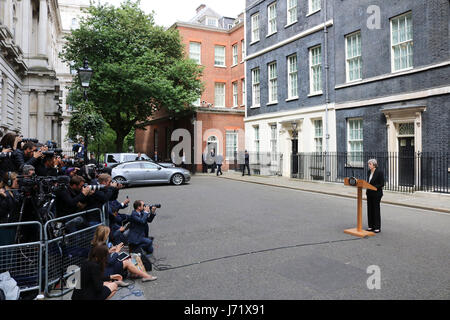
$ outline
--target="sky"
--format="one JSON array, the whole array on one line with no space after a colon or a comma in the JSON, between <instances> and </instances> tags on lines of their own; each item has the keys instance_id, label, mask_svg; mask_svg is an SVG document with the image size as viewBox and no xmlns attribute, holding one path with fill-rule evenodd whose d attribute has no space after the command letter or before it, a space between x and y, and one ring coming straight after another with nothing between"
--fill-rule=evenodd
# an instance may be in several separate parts
<instances>
[{"instance_id":1,"label":"sky","mask_svg":"<svg viewBox=\"0 0 450 320\"><path fill-rule=\"evenodd\" d=\"M145 12L150 13L153 9L155 12L155 20L156 24L166 27L169 27L177 21L188 21L196 15L196 8L202 4L204 4L223 16L235 18L245 10L245 0L141 0L140 8ZM108 3L118 7L123 0L101 0L101 3Z\"/></svg>"}]
</instances>

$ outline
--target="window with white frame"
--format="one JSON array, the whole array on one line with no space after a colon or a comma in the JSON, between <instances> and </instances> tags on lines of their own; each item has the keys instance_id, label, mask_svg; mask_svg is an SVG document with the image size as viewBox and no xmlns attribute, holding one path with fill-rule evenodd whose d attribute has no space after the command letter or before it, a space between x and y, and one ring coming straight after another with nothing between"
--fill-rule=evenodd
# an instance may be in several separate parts
<instances>
[{"instance_id":1,"label":"window with white frame","mask_svg":"<svg viewBox=\"0 0 450 320\"><path fill-rule=\"evenodd\" d=\"M218 25L218 19L213 17L207 17L206 19L206 23L208 26L212 26L217 27Z\"/></svg>"},{"instance_id":2,"label":"window with white frame","mask_svg":"<svg viewBox=\"0 0 450 320\"><path fill-rule=\"evenodd\" d=\"M321 153L323 149L323 130L322 121L321 119L319 120L315 120L313 121L314 125L314 142L315 152Z\"/></svg>"},{"instance_id":3,"label":"window with white frame","mask_svg":"<svg viewBox=\"0 0 450 320\"><path fill-rule=\"evenodd\" d=\"M277 64L275 61L274 63L270 63L268 66L268 71L269 91L269 103L276 103L277 101Z\"/></svg>"},{"instance_id":4,"label":"window with white frame","mask_svg":"<svg viewBox=\"0 0 450 320\"><path fill-rule=\"evenodd\" d=\"M201 97L198 97L193 103L194 106L200 106L201 102Z\"/></svg>"},{"instance_id":5,"label":"window with white frame","mask_svg":"<svg viewBox=\"0 0 450 320\"><path fill-rule=\"evenodd\" d=\"M268 6L268 35L270 35L277 32L276 24L277 20L276 21L277 16L276 11L276 2L274 2L274 3Z\"/></svg>"},{"instance_id":6,"label":"window with white frame","mask_svg":"<svg viewBox=\"0 0 450 320\"><path fill-rule=\"evenodd\" d=\"M243 40L241 40L242 56L242 60L241 58L242 62L245 58L246 53L245 46L245 41Z\"/></svg>"},{"instance_id":7,"label":"window with white frame","mask_svg":"<svg viewBox=\"0 0 450 320\"><path fill-rule=\"evenodd\" d=\"M236 44L232 46L233 63L233 65L237 65L238 61L238 45Z\"/></svg>"},{"instance_id":8,"label":"window with white frame","mask_svg":"<svg viewBox=\"0 0 450 320\"><path fill-rule=\"evenodd\" d=\"M277 161L277 125L272 123L271 128L270 146L271 148L271 160L272 162Z\"/></svg>"},{"instance_id":9,"label":"window with white frame","mask_svg":"<svg viewBox=\"0 0 450 320\"><path fill-rule=\"evenodd\" d=\"M312 48L310 50L310 93L312 94L321 93L322 91L322 77L321 54L321 46L316 46L318 47Z\"/></svg>"},{"instance_id":10,"label":"window with white frame","mask_svg":"<svg viewBox=\"0 0 450 320\"><path fill-rule=\"evenodd\" d=\"M226 134L226 160L234 160L237 154L238 150L238 135L236 132L232 131L227 131Z\"/></svg>"},{"instance_id":11,"label":"window with white frame","mask_svg":"<svg viewBox=\"0 0 450 320\"><path fill-rule=\"evenodd\" d=\"M260 106L260 69L258 68L256 68L252 70L252 106L255 107Z\"/></svg>"},{"instance_id":12,"label":"window with white frame","mask_svg":"<svg viewBox=\"0 0 450 320\"><path fill-rule=\"evenodd\" d=\"M225 66L225 46L221 46L217 45L215 47L215 58L214 62L215 66Z\"/></svg>"},{"instance_id":13,"label":"window with white frame","mask_svg":"<svg viewBox=\"0 0 450 320\"><path fill-rule=\"evenodd\" d=\"M309 14L319 11L321 8L321 0L309 0Z\"/></svg>"},{"instance_id":14,"label":"window with white frame","mask_svg":"<svg viewBox=\"0 0 450 320\"><path fill-rule=\"evenodd\" d=\"M243 79L241 80L242 86L242 105L245 105L246 103L246 86L245 79Z\"/></svg>"},{"instance_id":15,"label":"window with white frame","mask_svg":"<svg viewBox=\"0 0 450 320\"><path fill-rule=\"evenodd\" d=\"M297 22L297 4L298 0L287 0L287 24L289 25L293 23Z\"/></svg>"},{"instance_id":16,"label":"window with white frame","mask_svg":"<svg viewBox=\"0 0 450 320\"><path fill-rule=\"evenodd\" d=\"M232 86L233 92L233 107L237 107L238 105L238 82L236 81L237 82L233 82Z\"/></svg>"},{"instance_id":17,"label":"window with white frame","mask_svg":"<svg viewBox=\"0 0 450 320\"><path fill-rule=\"evenodd\" d=\"M391 51L392 59L392 70L393 72L406 69L413 67L413 42L412 19L412 15L413 14L410 13L391 19L391 41L392 47Z\"/></svg>"},{"instance_id":18,"label":"window with white frame","mask_svg":"<svg viewBox=\"0 0 450 320\"><path fill-rule=\"evenodd\" d=\"M218 107L225 107L225 83L215 83L215 106Z\"/></svg>"},{"instance_id":19,"label":"window with white frame","mask_svg":"<svg viewBox=\"0 0 450 320\"><path fill-rule=\"evenodd\" d=\"M347 82L349 82L362 79L362 72L361 39L361 33L357 32L346 37L346 58Z\"/></svg>"},{"instance_id":20,"label":"window with white frame","mask_svg":"<svg viewBox=\"0 0 450 320\"><path fill-rule=\"evenodd\" d=\"M349 165L356 166L363 166L363 119L348 119L347 124L347 147L348 155L347 160Z\"/></svg>"},{"instance_id":21,"label":"window with white frame","mask_svg":"<svg viewBox=\"0 0 450 320\"><path fill-rule=\"evenodd\" d=\"M201 44L197 42L190 42L189 51L189 55L190 59L194 60L197 64L201 64Z\"/></svg>"},{"instance_id":22,"label":"window with white frame","mask_svg":"<svg viewBox=\"0 0 450 320\"><path fill-rule=\"evenodd\" d=\"M259 127L260 126L254 126L254 143L255 151L257 154L257 161L259 160L260 144Z\"/></svg>"},{"instance_id":23,"label":"window with white frame","mask_svg":"<svg viewBox=\"0 0 450 320\"><path fill-rule=\"evenodd\" d=\"M297 59L297 55L292 55L288 57L288 99L298 98L298 72Z\"/></svg>"},{"instance_id":24,"label":"window with white frame","mask_svg":"<svg viewBox=\"0 0 450 320\"><path fill-rule=\"evenodd\" d=\"M259 27L259 13L257 13L251 16L251 42L255 42L260 40Z\"/></svg>"}]
</instances>

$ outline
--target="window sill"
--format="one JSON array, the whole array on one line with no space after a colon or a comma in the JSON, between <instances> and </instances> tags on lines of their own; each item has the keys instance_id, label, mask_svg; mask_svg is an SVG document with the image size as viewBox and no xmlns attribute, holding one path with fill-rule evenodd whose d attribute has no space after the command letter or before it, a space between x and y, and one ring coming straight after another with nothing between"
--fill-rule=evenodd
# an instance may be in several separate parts
<instances>
[{"instance_id":1,"label":"window sill","mask_svg":"<svg viewBox=\"0 0 450 320\"><path fill-rule=\"evenodd\" d=\"M347 79L346 84L352 84L360 82L364 79L361 78L359 79L352 80L348 80Z\"/></svg>"},{"instance_id":2,"label":"window sill","mask_svg":"<svg viewBox=\"0 0 450 320\"><path fill-rule=\"evenodd\" d=\"M214 67L221 68L226 68L226 66L216 65L214 65Z\"/></svg>"},{"instance_id":3,"label":"window sill","mask_svg":"<svg viewBox=\"0 0 450 320\"><path fill-rule=\"evenodd\" d=\"M277 33L277 31L274 32L266 35L266 39L267 38Z\"/></svg>"},{"instance_id":4,"label":"window sill","mask_svg":"<svg viewBox=\"0 0 450 320\"><path fill-rule=\"evenodd\" d=\"M243 60L239 63L242 64L246 61Z\"/></svg>"},{"instance_id":5,"label":"window sill","mask_svg":"<svg viewBox=\"0 0 450 320\"><path fill-rule=\"evenodd\" d=\"M394 74L403 72L408 71L413 69L415 67L408 67L408 68L396 70L392 70L391 73Z\"/></svg>"},{"instance_id":6,"label":"window sill","mask_svg":"<svg viewBox=\"0 0 450 320\"><path fill-rule=\"evenodd\" d=\"M287 28L297 23L299 21L297 20L293 22L284 26L284 28Z\"/></svg>"},{"instance_id":7,"label":"window sill","mask_svg":"<svg viewBox=\"0 0 450 320\"><path fill-rule=\"evenodd\" d=\"M321 91L319 92L317 92L308 94L308 97L313 97L322 95L324 93Z\"/></svg>"},{"instance_id":8,"label":"window sill","mask_svg":"<svg viewBox=\"0 0 450 320\"><path fill-rule=\"evenodd\" d=\"M250 109L253 109L260 108L260 105L256 105L254 106L250 106Z\"/></svg>"},{"instance_id":9,"label":"window sill","mask_svg":"<svg viewBox=\"0 0 450 320\"><path fill-rule=\"evenodd\" d=\"M320 11L322 9L319 9L313 12L308 13L306 16L307 17L311 16Z\"/></svg>"},{"instance_id":10,"label":"window sill","mask_svg":"<svg viewBox=\"0 0 450 320\"><path fill-rule=\"evenodd\" d=\"M265 105L268 106L279 104L278 103L278 101L272 101L274 102L270 102Z\"/></svg>"},{"instance_id":11,"label":"window sill","mask_svg":"<svg viewBox=\"0 0 450 320\"><path fill-rule=\"evenodd\" d=\"M287 102L294 101L299 99L298 95L297 97L295 97L289 98L285 100Z\"/></svg>"},{"instance_id":12,"label":"window sill","mask_svg":"<svg viewBox=\"0 0 450 320\"><path fill-rule=\"evenodd\" d=\"M239 64L236 63L236 64L231 65L231 68L235 67Z\"/></svg>"},{"instance_id":13,"label":"window sill","mask_svg":"<svg viewBox=\"0 0 450 320\"><path fill-rule=\"evenodd\" d=\"M352 164L346 163L344 167L347 168L353 168L360 169L364 169L364 168L363 164Z\"/></svg>"},{"instance_id":14,"label":"window sill","mask_svg":"<svg viewBox=\"0 0 450 320\"><path fill-rule=\"evenodd\" d=\"M250 42L249 46L250 45L252 45L257 43L261 40L255 40L257 41Z\"/></svg>"}]
</instances>

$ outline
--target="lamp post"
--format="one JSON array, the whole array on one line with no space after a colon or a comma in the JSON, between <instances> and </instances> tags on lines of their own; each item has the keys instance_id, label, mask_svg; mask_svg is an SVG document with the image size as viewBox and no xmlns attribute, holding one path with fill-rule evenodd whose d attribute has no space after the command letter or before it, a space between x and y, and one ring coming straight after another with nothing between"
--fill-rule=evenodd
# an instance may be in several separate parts
<instances>
[{"instance_id":1,"label":"lamp post","mask_svg":"<svg viewBox=\"0 0 450 320\"><path fill-rule=\"evenodd\" d=\"M84 89L84 98L86 102L88 101L87 94L87 90L89 87L91 79L93 74L93 70L88 66L88 61L86 57L85 56L83 63L83 67L78 68L78 75L81 87ZM87 164L88 162L87 152L88 150L88 141L89 137L87 136L85 137L84 138L84 148L85 146L84 155L84 163Z\"/></svg>"},{"instance_id":2,"label":"lamp post","mask_svg":"<svg viewBox=\"0 0 450 320\"><path fill-rule=\"evenodd\" d=\"M87 100L87 90L89 87L91 79L93 74L93 70L88 66L88 62L87 58L85 58L83 63L83 67L78 68L78 74L80 82L81 87L84 89L84 98L86 102Z\"/></svg>"}]
</instances>

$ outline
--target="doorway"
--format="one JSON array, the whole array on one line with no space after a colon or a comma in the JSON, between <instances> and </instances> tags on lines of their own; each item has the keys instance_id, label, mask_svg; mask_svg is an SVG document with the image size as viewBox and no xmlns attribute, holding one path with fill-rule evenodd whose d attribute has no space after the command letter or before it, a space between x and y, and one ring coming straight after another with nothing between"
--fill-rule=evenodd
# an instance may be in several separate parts
<instances>
[{"instance_id":1,"label":"doorway","mask_svg":"<svg viewBox=\"0 0 450 320\"><path fill-rule=\"evenodd\" d=\"M399 147L399 151L398 155L399 157L398 161L399 169L399 184L402 186L414 186L415 166L415 149L414 145L415 139L414 137L399 137L398 139Z\"/></svg>"}]
</instances>

